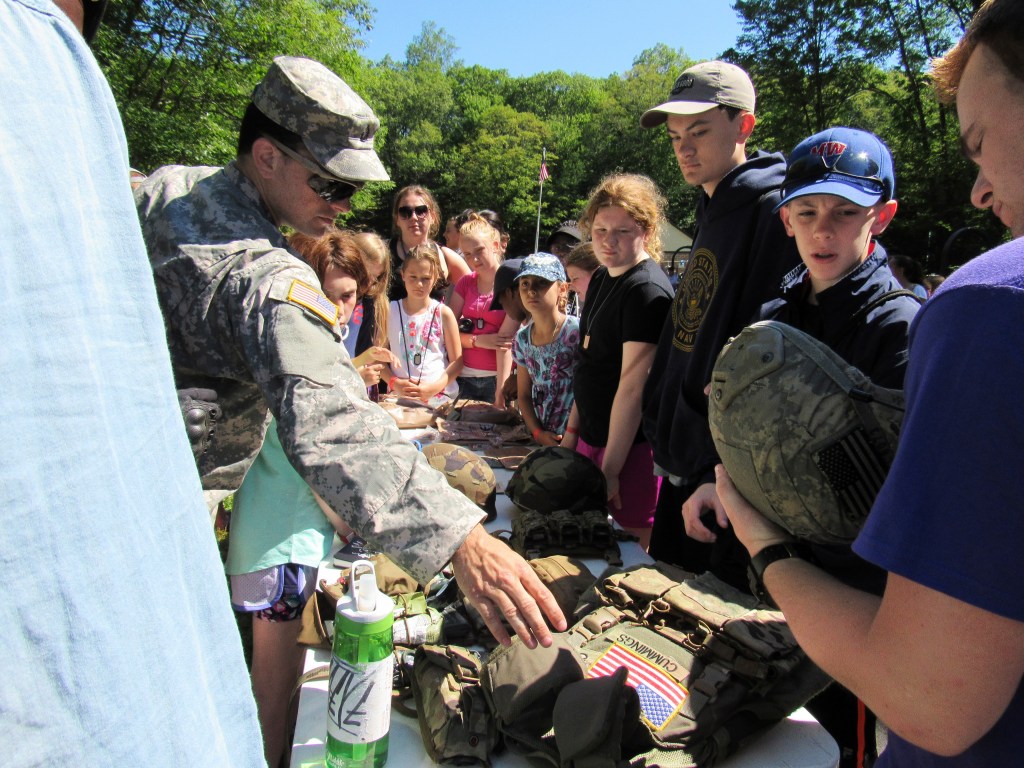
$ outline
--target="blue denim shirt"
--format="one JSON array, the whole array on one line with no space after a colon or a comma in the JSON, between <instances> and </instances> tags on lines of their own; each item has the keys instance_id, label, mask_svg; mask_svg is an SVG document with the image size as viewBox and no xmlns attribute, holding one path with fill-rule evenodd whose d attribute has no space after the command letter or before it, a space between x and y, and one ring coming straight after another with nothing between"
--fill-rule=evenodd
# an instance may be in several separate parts
<instances>
[{"instance_id":1,"label":"blue denim shirt","mask_svg":"<svg viewBox=\"0 0 1024 768\"><path fill-rule=\"evenodd\" d=\"M129 187L126 142L114 99L92 55L76 30L50 0L0 0L0 253L0 401L3 405L3 438L0 442L0 675L0 736L5 763L19 766L73 764L80 766L251 766L264 764L258 721L219 557L176 399L163 325Z\"/></svg>"}]
</instances>

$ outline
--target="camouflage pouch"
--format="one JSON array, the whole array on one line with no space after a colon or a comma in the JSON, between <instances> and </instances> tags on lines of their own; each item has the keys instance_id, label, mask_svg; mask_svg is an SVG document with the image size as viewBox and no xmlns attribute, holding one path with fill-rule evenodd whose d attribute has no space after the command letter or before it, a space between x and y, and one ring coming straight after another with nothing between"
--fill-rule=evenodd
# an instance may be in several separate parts
<instances>
[{"instance_id":1,"label":"camouflage pouch","mask_svg":"<svg viewBox=\"0 0 1024 768\"><path fill-rule=\"evenodd\" d=\"M527 562L547 588L551 591L563 613L568 618L572 615L581 596L594 583L594 578L585 563L578 559L561 555L554 555L530 560Z\"/></svg>"},{"instance_id":2,"label":"camouflage pouch","mask_svg":"<svg viewBox=\"0 0 1024 768\"><path fill-rule=\"evenodd\" d=\"M481 659L477 654L458 646L422 645L416 650L412 677L412 687L420 730L425 749L434 762L466 765L478 762L488 766L490 753L498 745L499 735L480 686Z\"/></svg>"},{"instance_id":3,"label":"camouflage pouch","mask_svg":"<svg viewBox=\"0 0 1024 768\"><path fill-rule=\"evenodd\" d=\"M600 557L612 565L622 565L619 541L636 538L625 532L615 529L605 512L598 510L589 510L577 513L564 509L545 512L521 509L513 516L512 529L506 542L527 560L559 554L576 557Z\"/></svg>"},{"instance_id":4,"label":"camouflage pouch","mask_svg":"<svg viewBox=\"0 0 1024 768\"><path fill-rule=\"evenodd\" d=\"M321 579L311 598L305 604L301 618L301 627L297 643L311 647L329 650L332 648L333 632L332 624L335 616L337 601L344 595L345 583L341 581L332 584L325 579Z\"/></svg>"}]
</instances>

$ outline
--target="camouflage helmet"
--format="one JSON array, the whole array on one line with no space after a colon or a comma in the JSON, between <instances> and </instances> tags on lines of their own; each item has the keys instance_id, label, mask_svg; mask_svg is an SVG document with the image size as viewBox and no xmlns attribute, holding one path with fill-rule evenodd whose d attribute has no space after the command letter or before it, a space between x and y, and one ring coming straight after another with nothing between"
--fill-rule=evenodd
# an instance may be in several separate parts
<instances>
[{"instance_id":1,"label":"camouflage helmet","mask_svg":"<svg viewBox=\"0 0 1024 768\"><path fill-rule=\"evenodd\" d=\"M798 538L821 544L847 544L857 536L879 491L893 459L904 410L903 392L879 387L825 345L797 329L775 321L763 321L746 328L722 349L712 373L709 400L709 426L718 454L738 490L760 512Z\"/></svg>"},{"instance_id":2,"label":"camouflage helmet","mask_svg":"<svg viewBox=\"0 0 1024 768\"><path fill-rule=\"evenodd\" d=\"M429 464L443 474L451 486L461 492L474 503L487 512L487 521L493 520L496 515L496 480L493 471L484 459L470 450L461 446L441 442L425 446L422 451Z\"/></svg>"},{"instance_id":3,"label":"camouflage helmet","mask_svg":"<svg viewBox=\"0 0 1024 768\"><path fill-rule=\"evenodd\" d=\"M354 181L387 181L389 176L374 149L374 136L380 125L378 118L366 103L350 86L324 65L311 59L291 56L279 56L274 59L266 74L253 91L250 101L270 120L301 137L305 146L320 165L338 178Z\"/></svg>"},{"instance_id":4,"label":"camouflage helmet","mask_svg":"<svg viewBox=\"0 0 1024 768\"><path fill-rule=\"evenodd\" d=\"M548 513L558 510L577 512L607 508L607 487L603 472L590 459L575 451L561 446L549 446L536 449L527 455L513 474L506 488L506 493L516 506L524 510Z\"/></svg>"}]
</instances>

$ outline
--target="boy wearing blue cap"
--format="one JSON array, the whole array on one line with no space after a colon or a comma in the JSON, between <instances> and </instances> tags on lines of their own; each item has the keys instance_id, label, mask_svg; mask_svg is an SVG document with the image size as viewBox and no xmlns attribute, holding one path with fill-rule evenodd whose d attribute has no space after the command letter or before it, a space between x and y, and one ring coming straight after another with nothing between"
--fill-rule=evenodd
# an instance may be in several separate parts
<instances>
[{"instance_id":1,"label":"boy wearing blue cap","mask_svg":"<svg viewBox=\"0 0 1024 768\"><path fill-rule=\"evenodd\" d=\"M918 298L902 287L890 270L884 249L874 238L882 234L897 212L893 158L884 144L874 133L836 126L801 141L789 155L781 202L776 207L788 235L794 237L803 265L781 297L763 305L759 319L779 320L802 330L823 342L881 386L902 389L906 370L909 327L920 305ZM875 717L852 693L834 684L806 706L836 739L842 751L841 768L862 768L876 758ZM885 572L853 554L849 546L812 546L816 559L842 582L879 596L885 588ZM718 510L718 525L726 526L725 514ZM746 562L746 553L737 546L736 557Z\"/></svg>"},{"instance_id":2,"label":"boy wearing blue cap","mask_svg":"<svg viewBox=\"0 0 1024 768\"><path fill-rule=\"evenodd\" d=\"M789 158L780 202L776 207L788 235L794 238L804 267L783 296L763 306L760 319L776 319L805 331L826 344L882 387L902 388L907 356L907 332L920 302L901 287L887 265L886 252L875 239L884 232L896 213L895 176L891 155L882 141L869 132L836 126L814 135L797 144Z\"/></svg>"}]
</instances>

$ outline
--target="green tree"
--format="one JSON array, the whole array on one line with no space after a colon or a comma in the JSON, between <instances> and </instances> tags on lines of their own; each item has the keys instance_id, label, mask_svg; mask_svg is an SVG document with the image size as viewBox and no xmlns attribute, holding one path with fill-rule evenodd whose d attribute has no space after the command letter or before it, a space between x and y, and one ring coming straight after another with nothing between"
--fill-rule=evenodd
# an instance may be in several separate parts
<instances>
[{"instance_id":1,"label":"green tree","mask_svg":"<svg viewBox=\"0 0 1024 768\"><path fill-rule=\"evenodd\" d=\"M949 233L966 225L988 230L992 219L971 210L966 199L972 172L959 153L958 128L949 108L938 104L932 93L926 71L931 59L946 50L960 35L975 6L971 0L816 0L806 3L789 0L736 0L734 5L744 22L736 50L728 53L751 72L759 91L759 130L776 148L788 150L799 140L831 125L848 125L874 131L891 146L896 164L900 212L884 237L890 249L911 253L932 269L944 268L939 254Z\"/></svg>"},{"instance_id":2,"label":"green tree","mask_svg":"<svg viewBox=\"0 0 1024 768\"><path fill-rule=\"evenodd\" d=\"M144 170L168 163L222 163L233 157L238 123L248 97L274 56L286 54L314 57L344 76L360 67L358 30L370 28L371 10L365 0L114 0L109 8L94 50L109 79L122 113L133 163Z\"/></svg>"}]
</instances>

